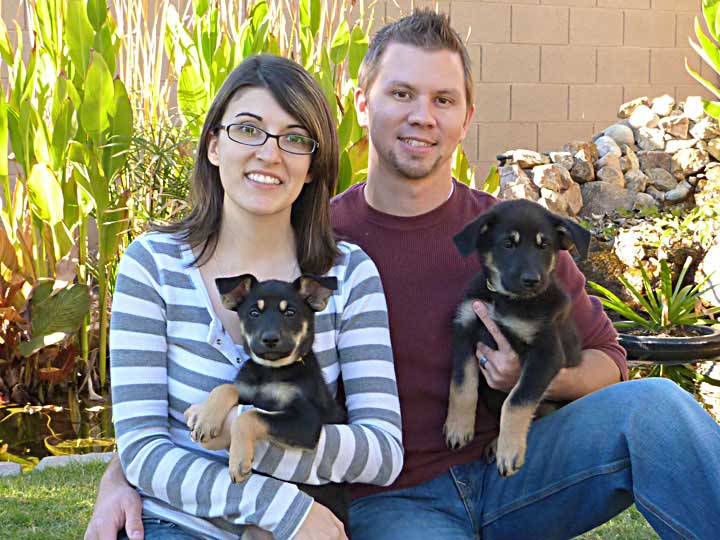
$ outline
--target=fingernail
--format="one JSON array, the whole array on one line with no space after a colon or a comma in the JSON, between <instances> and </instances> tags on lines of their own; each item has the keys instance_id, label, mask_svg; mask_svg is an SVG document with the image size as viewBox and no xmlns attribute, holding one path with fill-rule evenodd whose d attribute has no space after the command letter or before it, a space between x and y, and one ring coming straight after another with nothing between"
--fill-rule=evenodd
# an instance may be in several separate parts
<instances>
[{"instance_id":1,"label":"fingernail","mask_svg":"<svg viewBox=\"0 0 720 540\"><path fill-rule=\"evenodd\" d=\"M479 301L477 301L473 303L473 307L476 312L478 311L485 312L485 307L483 303Z\"/></svg>"},{"instance_id":2,"label":"fingernail","mask_svg":"<svg viewBox=\"0 0 720 540\"><path fill-rule=\"evenodd\" d=\"M137 530L133 530L135 531L131 531L128 536L131 538L135 538L140 539L142 536L141 532Z\"/></svg>"}]
</instances>

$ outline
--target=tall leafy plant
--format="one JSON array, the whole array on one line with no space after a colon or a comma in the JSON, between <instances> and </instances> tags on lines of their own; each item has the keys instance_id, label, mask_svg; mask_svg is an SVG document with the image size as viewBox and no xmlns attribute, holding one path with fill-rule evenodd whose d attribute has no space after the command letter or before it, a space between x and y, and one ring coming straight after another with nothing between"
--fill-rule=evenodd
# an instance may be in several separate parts
<instances>
[{"instance_id":1,"label":"tall leafy plant","mask_svg":"<svg viewBox=\"0 0 720 540\"><path fill-rule=\"evenodd\" d=\"M690 45L705 63L713 69L716 73L720 75L720 49L718 45L720 41L720 13L718 9L720 5L720 0L702 0L701 4L703 16L710 36L705 33L697 17L694 20L694 31L697 43L692 38L688 38ZM720 89L712 82L703 77L700 73L689 66L687 59L685 59L685 65L687 72L710 92L720 100ZM703 99L704 107L706 113L716 118L720 118L720 101L712 101Z\"/></svg>"}]
</instances>

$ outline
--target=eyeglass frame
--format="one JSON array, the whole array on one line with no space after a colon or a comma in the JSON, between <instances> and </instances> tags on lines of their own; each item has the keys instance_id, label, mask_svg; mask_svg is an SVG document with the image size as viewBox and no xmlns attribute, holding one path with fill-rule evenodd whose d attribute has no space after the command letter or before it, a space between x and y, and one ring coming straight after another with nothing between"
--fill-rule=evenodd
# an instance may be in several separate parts
<instances>
[{"instance_id":1,"label":"eyeglass frame","mask_svg":"<svg viewBox=\"0 0 720 540\"><path fill-rule=\"evenodd\" d=\"M214 130L224 129L229 139L238 144L254 147L262 147L270 138L277 139L277 144L279 149L287 153L294 155L313 155L319 147L319 142L312 138L301 133L293 133L273 134L263 129L251 124L247 124L246 122L235 122L237 123L223 124L218 124L214 126ZM265 134L265 138L261 143L253 144L237 141L230 136L229 129L233 126L241 126L244 125L248 125ZM280 138L289 135L296 135L304 137L313 142L314 145L312 150L307 153L292 152L280 146Z\"/></svg>"}]
</instances>

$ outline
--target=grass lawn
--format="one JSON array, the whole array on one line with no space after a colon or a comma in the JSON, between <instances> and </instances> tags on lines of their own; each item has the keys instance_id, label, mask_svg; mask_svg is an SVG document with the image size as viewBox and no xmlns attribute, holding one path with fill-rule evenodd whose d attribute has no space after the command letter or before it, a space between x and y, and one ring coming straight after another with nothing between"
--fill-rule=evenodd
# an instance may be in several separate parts
<instances>
[{"instance_id":1,"label":"grass lawn","mask_svg":"<svg viewBox=\"0 0 720 540\"><path fill-rule=\"evenodd\" d=\"M0 539L5 540L81 540L90 517L97 484L107 464L95 463L74 465L62 468L53 468L10 478L0 478ZM580 540L658 540L657 536L636 509L632 508L618 516L609 523L583 535Z\"/></svg>"}]
</instances>

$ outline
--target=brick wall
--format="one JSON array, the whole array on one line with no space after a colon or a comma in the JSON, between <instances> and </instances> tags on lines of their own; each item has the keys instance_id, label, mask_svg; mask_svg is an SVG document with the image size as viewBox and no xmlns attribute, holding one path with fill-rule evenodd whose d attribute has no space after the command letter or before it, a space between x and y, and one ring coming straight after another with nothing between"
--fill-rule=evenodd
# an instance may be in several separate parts
<instances>
[{"instance_id":1,"label":"brick wall","mask_svg":"<svg viewBox=\"0 0 720 540\"><path fill-rule=\"evenodd\" d=\"M617 109L622 102L644 95L654 96L667 93L680 100L690 94L708 95L684 70L684 57L707 78L715 77L689 46L687 40L692 31L693 16L701 16L700 0L442 0L438 4L439 10L449 13L455 27L468 41L476 83L476 114L464 146L471 161L479 165L479 174L484 175L498 153L510 148L523 147L536 150L556 149L570 139L588 138L614 121ZM396 18L411 11L411 0L380 0L376 6L376 25ZM15 30L10 21L17 17L23 29L27 26L18 0L0 0L1 12L13 39ZM415 6L432 7L433 1L418 0ZM6 84L5 74L0 72L1 81Z\"/></svg>"}]
</instances>

